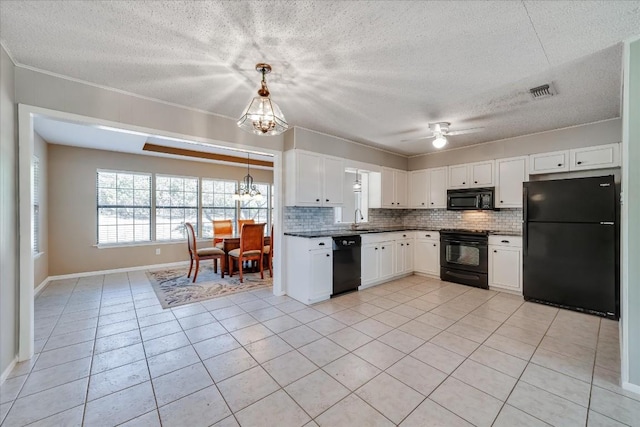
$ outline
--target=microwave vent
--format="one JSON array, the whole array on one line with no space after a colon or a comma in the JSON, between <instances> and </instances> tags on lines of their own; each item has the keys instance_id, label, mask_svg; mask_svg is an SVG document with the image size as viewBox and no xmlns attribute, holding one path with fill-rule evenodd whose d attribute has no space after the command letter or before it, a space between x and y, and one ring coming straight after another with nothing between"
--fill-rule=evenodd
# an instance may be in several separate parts
<instances>
[{"instance_id":1,"label":"microwave vent","mask_svg":"<svg viewBox=\"0 0 640 427\"><path fill-rule=\"evenodd\" d=\"M529 91L533 99L537 100L540 99L548 98L557 94L555 88L552 83L548 83L540 86L529 89Z\"/></svg>"}]
</instances>

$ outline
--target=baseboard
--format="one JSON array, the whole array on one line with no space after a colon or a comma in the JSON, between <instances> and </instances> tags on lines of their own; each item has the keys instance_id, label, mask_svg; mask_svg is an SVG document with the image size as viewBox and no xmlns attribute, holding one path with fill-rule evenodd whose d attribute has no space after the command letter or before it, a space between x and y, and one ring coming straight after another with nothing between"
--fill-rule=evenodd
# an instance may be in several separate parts
<instances>
[{"instance_id":1,"label":"baseboard","mask_svg":"<svg viewBox=\"0 0 640 427\"><path fill-rule=\"evenodd\" d=\"M73 278L78 278L102 274L111 274L128 272L160 268L168 268L181 266L188 265L189 261L180 261L171 263L148 265L114 269L97 271L82 272L63 275L49 276L47 279L48 281L70 279Z\"/></svg>"},{"instance_id":2,"label":"baseboard","mask_svg":"<svg viewBox=\"0 0 640 427\"><path fill-rule=\"evenodd\" d=\"M34 297L38 296L38 294L42 292L48 285L51 281L51 277L46 277L39 286L35 288L34 293Z\"/></svg>"},{"instance_id":3,"label":"baseboard","mask_svg":"<svg viewBox=\"0 0 640 427\"><path fill-rule=\"evenodd\" d=\"M0 377L0 385L3 384L17 363L18 359L17 355L11 362L7 368L3 371Z\"/></svg>"},{"instance_id":4,"label":"baseboard","mask_svg":"<svg viewBox=\"0 0 640 427\"><path fill-rule=\"evenodd\" d=\"M622 388L625 390L635 393L640 395L640 385L633 384L628 382L623 382L622 384Z\"/></svg>"}]
</instances>

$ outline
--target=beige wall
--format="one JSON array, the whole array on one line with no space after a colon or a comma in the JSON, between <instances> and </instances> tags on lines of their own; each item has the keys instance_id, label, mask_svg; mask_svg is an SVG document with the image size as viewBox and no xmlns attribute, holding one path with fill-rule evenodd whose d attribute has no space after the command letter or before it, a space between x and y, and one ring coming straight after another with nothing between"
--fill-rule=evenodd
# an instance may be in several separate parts
<instances>
[{"instance_id":1,"label":"beige wall","mask_svg":"<svg viewBox=\"0 0 640 427\"><path fill-rule=\"evenodd\" d=\"M426 155L411 157L408 162L409 170L414 170L480 161L548 152L620 142L622 138L622 124L621 119L617 118L601 122L546 132L538 134L506 139L459 149L447 150Z\"/></svg>"},{"instance_id":2,"label":"beige wall","mask_svg":"<svg viewBox=\"0 0 640 427\"><path fill-rule=\"evenodd\" d=\"M391 153L371 147L366 146L336 137L301 128L295 127L293 130L293 144L295 148L343 158L360 162L404 170L407 170L408 165L406 156ZM285 148L290 150L292 134L285 137Z\"/></svg>"},{"instance_id":3,"label":"beige wall","mask_svg":"<svg viewBox=\"0 0 640 427\"><path fill-rule=\"evenodd\" d=\"M266 137L251 134L238 128L233 119L146 99L114 90L102 88L24 68L17 66L15 78L15 94L18 103L45 108L162 131L261 148L282 151L283 143L283 135Z\"/></svg>"},{"instance_id":4,"label":"beige wall","mask_svg":"<svg viewBox=\"0 0 640 427\"><path fill-rule=\"evenodd\" d=\"M40 221L39 227L40 233L40 254L34 261L34 287L39 286L49 275L48 256L49 258L48 243L48 184L48 144L43 140L39 134L34 133L34 155L39 158L40 170L40 199L39 203Z\"/></svg>"},{"instance_id":5,"label":"beige wall","mask_svg":"<svg viewBox=\"0 0 640 427\"><path fill-rule=\"evenodd\" d=\"M169 159L165 158L105 151L49 144L48 198L49 202L49 272L50 276L166 263L189 260L185 243L165 243L137 246L101 248L96 248L96 169L105 169L156 173L175 175L242 180L246 173L246 168L200 162ZM273 182L273 172L264 170L252 169L251 174L257 182ZM161 255L155 255L156 247L161 249Z\"/></svg>"},{"instance_id":6,"label":"beige wall","mask_svg":"<svg viewBox=\"0 0 640 427\"><path fill-rule=\"evenodd\" d=\"M0 45L0 374L4 372L14 359L18 351L18 332L17 328L18 316L18 257L17 236L18 224L17 220L18 204L17 189L18 185L17 176L17 107L15 103L14 82L14 65L5 50Z\"/></svg>"}]
</instances>

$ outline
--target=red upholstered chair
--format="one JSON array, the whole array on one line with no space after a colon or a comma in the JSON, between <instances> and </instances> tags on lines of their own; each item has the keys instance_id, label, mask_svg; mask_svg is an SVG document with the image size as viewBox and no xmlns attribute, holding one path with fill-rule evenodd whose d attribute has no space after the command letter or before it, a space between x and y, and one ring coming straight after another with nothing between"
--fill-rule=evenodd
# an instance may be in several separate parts
<instances>
[{"instance_id":1,"label":"red upholstered chair","mask_svg":"<svg viewBox=\"0 0 640 427\"><path fill-rule=\"evenodd\" d=\"M195 270L193 278L193 282L195 282L199 269L200 260L213 259L214 267L214 272L217 272L217 265L216 260L220 260L221 277L224 278L225 264L225 254L223 250L218 248L212 247L197 249L195 231L191 223L185 223L185 227L187 232L187 241L190 258L190 268L187 277L190 277L193 268L194 260L195 262Z\"/></svg>"},{"instance_id":2,"label":"red upholstered chair","mask_svg":"<svg viewBox=\"0 0 640 427\"><path fill-rule=\"evenodd\" d=\"M234 259L238 267L240 274L240 282L243 283L242 261L257 261L260 267L260 274L262 279L264 279L263 269L264 243L264 232L265 222L258 224L245 224L242 226L240 240L240 248L229 251L228 256L228 260L230 267L230 278L233 274L234 268Z\"/></svg>"}]
</instances>

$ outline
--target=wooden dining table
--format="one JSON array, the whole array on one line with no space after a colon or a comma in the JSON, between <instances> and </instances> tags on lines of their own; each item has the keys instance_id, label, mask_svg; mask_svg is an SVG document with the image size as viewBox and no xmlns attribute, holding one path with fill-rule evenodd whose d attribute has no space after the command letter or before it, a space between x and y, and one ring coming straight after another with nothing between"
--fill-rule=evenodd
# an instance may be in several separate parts
<instances>
[{"instance_id":1,"label":"wooden dining table","mask_svg":"<svg viewBox=\"0 0 640 427\"><path fill-rule=\"evenodd\" d=\"M231 234L229 235L216 235L214 239L222 239L222 248L225 253L225 257L232 250L240 248L240 234ZM270 245L271 240L270 236L264 236L264 245ZM231 263L226 262L227 274L231 275Z\"/></svg>"}]
</instances>

